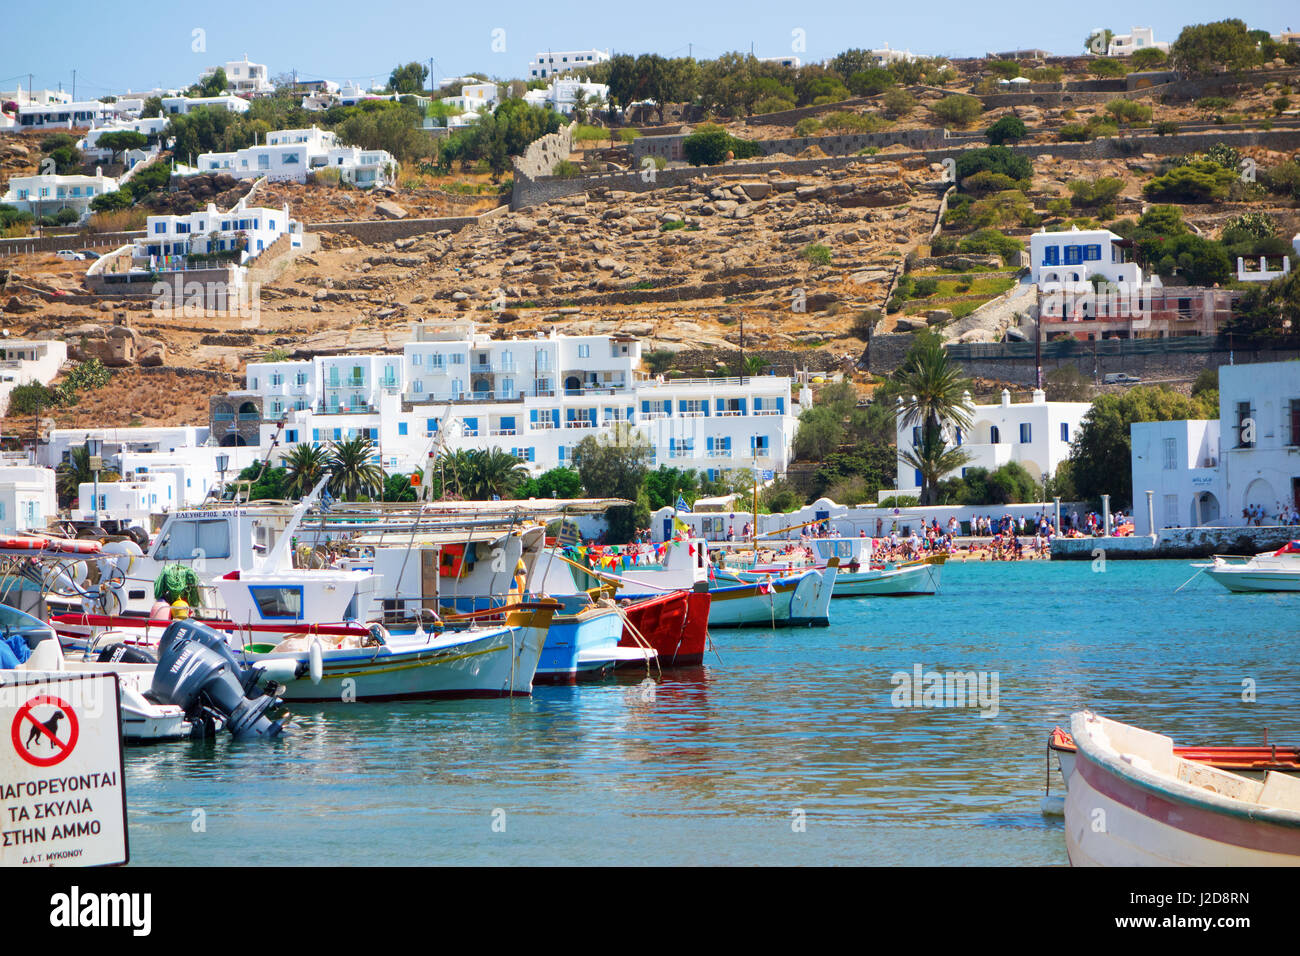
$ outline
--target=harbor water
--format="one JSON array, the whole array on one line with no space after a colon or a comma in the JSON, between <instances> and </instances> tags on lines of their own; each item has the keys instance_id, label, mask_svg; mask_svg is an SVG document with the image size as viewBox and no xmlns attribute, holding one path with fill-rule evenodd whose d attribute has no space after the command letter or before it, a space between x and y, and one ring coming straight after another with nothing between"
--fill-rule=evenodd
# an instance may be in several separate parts
<instances>
[{"instance_id":1,"label":"harbor water","mask_svg":"<svg viewBox=\"0 0 1300 956\"><path fill-rule=\"evenodd\" d=\"M1297 618L1300 595L1233 595L1203 577L1174 593L1195 571L1182 561L948 563L937 597L836 600L829 629L718 631L704 666L643 685L644 672L592 685L537 688L532 699L294 706L294 733L273 743L183 742L127 749L126 768L132 861L152 865L547 864L784 864L1065 865L1061 818L1041 815L1048 733L1083 706L1186 742L1232 744L1300 742ZM917 671L924 675L974 671L982 699L924 693L927 677L905 707Z\"/></svg>"}]
</instances>

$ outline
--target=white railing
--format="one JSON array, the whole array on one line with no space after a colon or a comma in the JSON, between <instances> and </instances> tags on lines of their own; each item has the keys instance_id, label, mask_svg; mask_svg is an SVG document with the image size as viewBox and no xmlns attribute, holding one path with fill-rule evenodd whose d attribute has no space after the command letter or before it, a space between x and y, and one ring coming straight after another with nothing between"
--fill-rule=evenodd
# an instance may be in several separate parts
<instances>
[{"instance_id":1,"label":"white railing","mask_svg":"<svg viewBox=\"0 0 1300 956\"><path fill-rule=\"evenodd\" d=\"M736 417L741 416L745 413L738 409L725 409L716 411L715 414L718 417Z\"/></svg>"},{"instance_id":2,"label":"white railing","mask_svg":"<svg viewBox=\"0 0 1300 956\"><path fill-rule=\"evenodd\" d=\"M700 418L707 417L706 413L702 411L688 411L684 412L680 412L678 417L687 418Z\"/></svg>"},{"instance_id":3,"label":"white railing","mask_svg":"<svg viewBox=\"0 0 1300 956\"><path fill-rule=\"evenodd\" d=\"M712 458L732 458L732 451L729 449L712 449L707 452L707 457Z\"/></svg>"},{"instance_id":4,"label":"white railing","mask_svg":"<svg viewBox=\"0 0 1300 956\"><path fill-rule=\"evenodd\" d=\"M586 429L591 428L593 429L597 427L597 423L587 419L570 420L565 422L565 428L574 429Z\"/></svg>"},{"instance_id":5,"label":"white railing","mask_svg":"<svg viewBox=\"0 0 1300 956\"><path fill-rule=\"evenodd\" d=\"M753 409L752 414L756 416L774 416L782 414L781 410L764 408L762 409Z\"/></svg>"},{"instance_id":6,"label":"white railing","mask_svg":"<svg viewBox=\"0 0 1300 956\"><path fill-rule=\"evenodd\" d=\"M518 430L513 428L508 429L502 428L495 429L489 429L489 436L514 436L519 434Z\"/></svg>"},{"instance_id":7,"label":"white railing","mask_svg":"<svg viewBox=\"0 0 1300 956\"><path fill-rule=\"evenodd\" d=\"M530 423L531 430L553 430L557 427L553 420L549 419L535 421Z\"/></svg>"},{"instance_id":8,"label":"white railing","mask_svg":"<svg viewBox=\"0 0 1300 956\"><path fill-rule=\"evenodd\" d=\"M670 417L670 414L662 411L640 412L638 418L643 421L666 419Z\"/></svg>"}]
</instances>

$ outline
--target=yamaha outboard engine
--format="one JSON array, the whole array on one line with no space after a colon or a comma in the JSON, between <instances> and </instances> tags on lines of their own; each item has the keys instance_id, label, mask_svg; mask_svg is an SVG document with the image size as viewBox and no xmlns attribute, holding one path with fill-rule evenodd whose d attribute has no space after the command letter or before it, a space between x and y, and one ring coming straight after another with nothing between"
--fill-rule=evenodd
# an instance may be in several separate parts
<instances>
[{"instance_id":1,"label":"yamaha outboard engine","mask_svg":"<svg viewBox=\"0 0 1300 956\"><path fill-rule=\"evenodd\" d=\"M158 642L158 660L151 689L152 695L160 701L177 705L199 718L206 707L225 717L225 725L237 739L277 736L282 730L282 722L268 720L264 713L281 702L274 694L262 692L257 686L259 673L241 664L222 636L210 626L192 620L178 620L171 623Z\"/></svg>"}]
</instances>

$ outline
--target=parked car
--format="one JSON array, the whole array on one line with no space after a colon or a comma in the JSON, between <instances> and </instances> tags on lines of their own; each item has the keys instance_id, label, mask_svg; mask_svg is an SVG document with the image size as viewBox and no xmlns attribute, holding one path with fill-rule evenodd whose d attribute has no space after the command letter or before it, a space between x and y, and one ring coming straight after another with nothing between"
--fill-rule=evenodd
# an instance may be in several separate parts
<instances>
[{"instance_id":1,"label":"parked car","mask_svg":"<svg viewBox=\"0 0 1300 956\"><path fill-rule=\"evenodd\" d=\"M1140 377L1131 375L1127 373L1109 373L1104 376L1103 381L1103 385L1133 385L1141 383Z\"/></svg>"},{"instance_id":2,"label":"parked car","mask_svg":"<svg viewBox=\"0 0 1300 956\"><path fill-rule=\"evenodd\" d=\"M83 260L90 261L96 260L101 257L102 257L103 253L88 249L84 249L79 251Z\"/></svg>"},{"instance_id":3,"label":"parked car","mask_svg":"<svg viewBox=\"0 0 1300 956\"><path fill-rule=\"evenodd\" d=\"M56 251L57 257L66 261L81 261L85 258L81 253L68 249Z\"/></svg>"}]
</instances>

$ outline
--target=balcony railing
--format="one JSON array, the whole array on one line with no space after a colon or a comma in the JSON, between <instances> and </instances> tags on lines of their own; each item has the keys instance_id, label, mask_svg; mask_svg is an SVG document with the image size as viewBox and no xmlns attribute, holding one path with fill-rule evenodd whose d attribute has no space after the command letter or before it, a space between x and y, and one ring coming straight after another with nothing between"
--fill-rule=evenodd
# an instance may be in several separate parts
<instances>
[{"instance_id":1,"label":"balcony railing","mask_svg":"<svg viewBox=\"0 0 1300 956\"><path fill-rule=\"evenodd\" d=\"M514 428L498 428L494 429L489 429L489 436L515 436L519 434L518 430Z\"/></svg>"},{"instance_id":2,"label":"balcony railing","mask_svg":"<svg viewBox=\"0 0 1300 956\"><path fill-rule=\"evenodd\" d=\"M741 416L745 413L739 409L725 409L721 410L716 410L713 414L717 417L736 417Z\"/></svg>"},{"instance_id":3,"label":"balcony railing","mask_svg":"<svg viewBox=\"0 0 1300 956\"><path fill-rule=\"evenodd\" d=\"M759 409L756 408L750 413L755 416L776 416L783 413L779 410L774 408L770 409L765 408Z\"/></svg>"},{"instance_id":4,"label":"balcony railing","mask_svg":"<svg viewBox=\"0 0 1300 956\"><path fill-rule=\"evenodd\" d=\"M529 423L532 430L553 430L558 427L553 420L549 419L541 420Z\"/></svg>"},{"instance_id":5,"label":"balcony railing","mask_svg":"<svg viewBox=\"0 0 1300 956\"><path fill-rule=\"evenodd\" d=\"M576 419L574 420L569 420L564 423L564 427L570 429L593 429L597 427L597 422L587 419Z\"/></svg>"},{"instance_id":6,"label":"balcony railing","mask_svg":"<svg viewBox=\"0 0 1300 956\"><path fill-rule=\"evenodd\" d=\"M639 420L646 421L662 419L666 419L670 417L669 413L661 411L653 411L649 412L641 412L638 416Z\"/></svg>"},{"instance_id":7,"label":"balcony railing","mask_svg":"<svg viewBox=\"0 0 1300 956\"><path fill-rule=\"evenodd\" d=\"M707 457L712 458L732 458L732 451L729 449L712 449L707 452Z\"/></svg>"}]
</instances>

